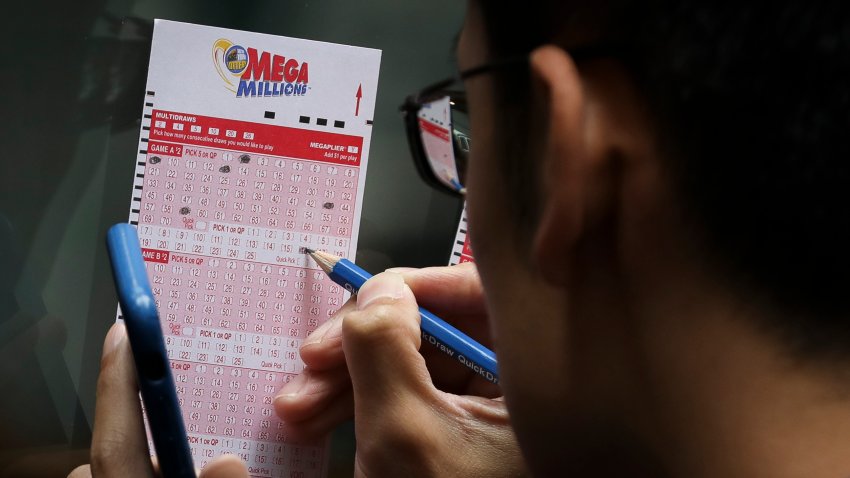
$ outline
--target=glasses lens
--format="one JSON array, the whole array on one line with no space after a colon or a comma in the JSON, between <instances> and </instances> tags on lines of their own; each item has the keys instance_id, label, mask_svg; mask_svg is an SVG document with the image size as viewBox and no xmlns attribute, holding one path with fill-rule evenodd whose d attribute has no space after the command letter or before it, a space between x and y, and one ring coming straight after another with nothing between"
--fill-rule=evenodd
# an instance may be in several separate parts
<instances>
[{"instance_id":1,"label":"glasses lens","mask_svg":"<svg viewBox=\"0 0 850 478\"><path fill-rule=\"evenodd\" d=\"M465 100L458 96L453 98L450 102L452 121L452 137L454 144L455 160L459 181L465 188L466 185L466 176L468 159L471 146L470 126L469 117L467 112Z\"/></svg>"},{"instance_id":2,"label":"glasses lens","mask_svg":"<svg viewBox=\"0 0 850 478\"><path fill-rule=\"evenodd\" d=\"M464 192L465 169L470 143L467 115L457 109L458 104L449 96L444 96L432 101L423 103L417 114L420 134L427 162L435 176L443 185L457 192Z\"/></svg>"}]
</instances>

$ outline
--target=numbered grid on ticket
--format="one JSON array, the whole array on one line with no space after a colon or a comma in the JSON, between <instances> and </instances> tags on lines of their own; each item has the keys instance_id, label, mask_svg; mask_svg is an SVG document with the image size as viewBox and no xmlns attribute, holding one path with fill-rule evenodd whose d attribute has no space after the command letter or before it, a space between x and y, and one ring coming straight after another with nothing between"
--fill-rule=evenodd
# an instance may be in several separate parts
<instances>
[{"instance_id":1,"label":"numbered grid on ticket","mask_svg":"<svg viewBox=\"0 0 850 478\"><path fill-rule=\"evenodd\" d=\"M195 461L200 465L225 451L237 454L263 476L265 469L272 476L273 466L306 472L305 476L319 476L325 461L324 443L292 444L287 441L286 427L273 414L272 401L277 390L304 368L297 354L302 340L341 306L344 290L306 260L302 247L321 249L345 256L350 249L359 171L357 167L255 154L248 152L150 142L137 227L154 295L161 316L178 395ZM155 125L150 136L158 136Z\"/></svg>"}]
</instances>

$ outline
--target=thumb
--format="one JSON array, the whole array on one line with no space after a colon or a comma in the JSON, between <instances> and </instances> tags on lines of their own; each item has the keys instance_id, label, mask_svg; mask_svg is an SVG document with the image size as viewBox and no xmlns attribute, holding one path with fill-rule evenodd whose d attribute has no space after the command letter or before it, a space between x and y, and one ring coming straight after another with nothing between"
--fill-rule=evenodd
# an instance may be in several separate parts
<instances>
[{"instance_id":1,"label":"thumb","mask_svg":"<svg viewBox=\"0 0 850 478\"><path fill-rule=\"evenodd\" d=\"M405 282L413 291L420 305L435 313L446 312L456 315L461 314L487 314L481 281L474 263L466 263L453 266L422 268L424 269L399 268L389 269L388 271L401 273Z\"/></svg>"},{"instance_id":2,"label":"thumb","mask_svg":"<svg viewBox=\"0 0 850 478\"><path fill-rule=\"evenodd\" d=\"M357 295L357 310L346 313L342 324L343 348L352 382L356 408L361 412L366 412L361 407L383 407L404 392L423 392L433 386L423 358L418 351L421 343L420 320L418 308L412 292L399 273L385 272L375 276L364 284Z\"/></svg>"},{"instance_id":3,"label":"thumb","mask_svg":"<svg viewBox=\"0 0 850 478\"><path fill-rule=\"evenodd\" d=\"M248 478L248 469L238 456L226 454L218 457L206 465L200 474L198 478Z\"/></svg>"}]
</instances>

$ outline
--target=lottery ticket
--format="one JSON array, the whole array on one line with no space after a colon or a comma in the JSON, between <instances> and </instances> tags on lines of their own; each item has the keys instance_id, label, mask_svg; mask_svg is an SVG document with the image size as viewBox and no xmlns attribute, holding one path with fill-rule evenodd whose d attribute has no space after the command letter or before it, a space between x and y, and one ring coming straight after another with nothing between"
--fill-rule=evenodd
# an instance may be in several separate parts
<instances>
[{"instance_id":1,"label":"lottery ticket","mask_svg":"<svg viewBox=\"0 0 850 478\"><path fill-rule=\"evenodd\" d=\"M466 205L465 202L456 234L455 239L449 261L449 265L455 265L467 262L474 262L469 240Z\"/></svg>"},{"instance_id":2,"label":"lottery ticket","mask_svg":"<svg viewBox=\"0 0 850 478\"><path fill-rule=\"evenodd\" d=\"M221 453L235 453L245 461L252 476L302 478L325 476L327 465L327 442L296 443L289 438L286 424L277 419L271 402L279 389L304 369L297 352L303 339L337 310L347 297L344 289L332 283L304 253L304 248L324 250L343 257L355 256L380 61L379 50L157 20L154 31L129 221L137 227L152 288L159 310L175 383L196 467L201 467Z\"/></svg>"}]
</instances>

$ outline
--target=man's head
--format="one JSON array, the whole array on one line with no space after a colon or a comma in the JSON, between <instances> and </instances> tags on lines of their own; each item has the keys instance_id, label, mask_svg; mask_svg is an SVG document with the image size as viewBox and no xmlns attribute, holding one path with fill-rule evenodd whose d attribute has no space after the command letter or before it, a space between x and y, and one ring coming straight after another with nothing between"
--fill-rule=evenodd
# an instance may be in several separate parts
<instances>
[{"instance_id":1,"label":"man's head","mask_svg":"<svg viewBox=\"0 0 850 478\"><path fill-rule=\"evenodd\" d=\"M691 335L722 338L732 330L775 344L790 357L818 360L850 352L850 302L843 291L850 282L850 217L843 210L850 194L850 143L843 141L850 123L850 36L847 7L800 2L624 1L535 1L522 5L494 0L472 0L459 47L459 65L465 69L496 59L531 53L530 69L496 73L468 80L473 146L468 184L471 234L491 307L506 394L521 442L562 430L581 430L589 443L639 450L636 443L653 448L645 429L649 417L634 417L651 397L631 392L653 390L657 362L668 345L658 346L661 333L682 344L666 358L687 362ZM599 46L609 55L581 61L569 51ZM552 447L535 446L529 461L550 459L563 441ZM561 406L576 410L556 418L541 412Z\"/></svg>"}]
</instances>

